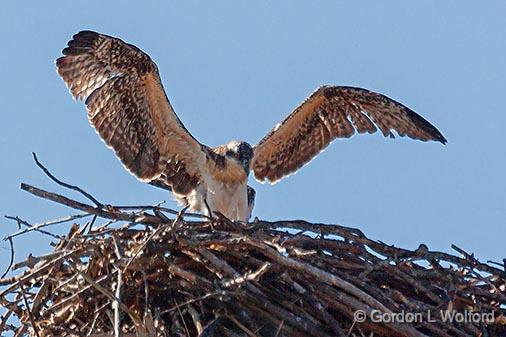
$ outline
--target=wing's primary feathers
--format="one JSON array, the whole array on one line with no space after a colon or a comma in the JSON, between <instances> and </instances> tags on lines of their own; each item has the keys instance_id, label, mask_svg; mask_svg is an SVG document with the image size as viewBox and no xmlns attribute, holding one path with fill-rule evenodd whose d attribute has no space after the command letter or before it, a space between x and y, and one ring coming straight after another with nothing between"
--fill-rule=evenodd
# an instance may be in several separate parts
<instances>
[{"instance_id":1,"label":"wing's primary feathers","mask_svg":"<svg viewBox=\"0 0 506 337\"><path fill-rule=\"evenodd\" d=\"M365 89L350 87L323 86L318 89L290 114L287 118L264 137L255 147L251 166L256 179L261 181L267 180L273 183L296 171L320 152L336 138L353 136L355 130L359 133L375 133L379 127L384 136L394 137L392 130L396 131L398 135L425 141L433 140L446 144L446 139L436 128L423 118L407 107L385 96Z\"/></svg>"},{"instance_id":2,"label":"wing's primary feathers","mask_svg":"<svg viewBox=\"0 0 506 337\"><path fill-rule=\"evenodd\" d=\"M90 31L82 31L74 36L63 51L64 56L56 60L58 72L67 84L74 98L85 100L90 121L107 145L111 147L127 169L141 180L150 181L163 175L175 192L186 193L193 188L200 178L200 168L205 164L206 156L203 146L190 135L173 111L162 86L156 66L149 56L136 47L116 38Z\"/></svg>"}]
</instances>

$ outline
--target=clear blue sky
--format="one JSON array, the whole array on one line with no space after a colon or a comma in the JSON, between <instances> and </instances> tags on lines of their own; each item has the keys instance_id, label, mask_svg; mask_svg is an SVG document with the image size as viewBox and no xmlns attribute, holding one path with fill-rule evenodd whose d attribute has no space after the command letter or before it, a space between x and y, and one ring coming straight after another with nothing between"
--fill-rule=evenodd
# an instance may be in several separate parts
<instances>
[{"instance_id":1,"label":"clear blue sky","mask_svg":"<svg viewBox=\"0 0 506 337\"><path fill-rule=\"evenodd\" d=\"M0 214L20 215L32 223L68 215L74 211L31 196L18 189L21 181L52 190L62 192L36 168L31 158L32 150L61 179L78 184L102 201L113 204L149 204L167 200L168 207L177 207L168 193L139 182L125 171L88 124L83 104L74 102L55 70L54 62L71 36L80 30L91 29L119 37L138 46L151 55L159 67L165 87L177 112L187 127L201 142L214 146L239 138L255 144L320 84L332 84L358 86L381 92L406 104L437 126L449 141L447 146L404 139L385 139L378 134L337 141L297 174L273 186L250 182L258 192L254 215L264 219L304 219L315 222L336 223L360 228L370 237L413 250L422 242L432 249L448 251L452 242L484 259L498 260L506 255L506 149L504 92L506 88L506 2L378 1L287 1L230 1L226 2L168 1L128 4L109 1L89 1L78 3L70 1L33 2L24 8L16 2L3 3L0 16L2 78L0 84L2 122L0 126ZM49 250L48 238L35 234L16 240L17 260L24 259L30 250L38 255ZM8 244L2 241L0 245L0 271L6 267L9 255ZM16 225L0 218L0 237L16 230Z\"/></svg>"}]
</instances>

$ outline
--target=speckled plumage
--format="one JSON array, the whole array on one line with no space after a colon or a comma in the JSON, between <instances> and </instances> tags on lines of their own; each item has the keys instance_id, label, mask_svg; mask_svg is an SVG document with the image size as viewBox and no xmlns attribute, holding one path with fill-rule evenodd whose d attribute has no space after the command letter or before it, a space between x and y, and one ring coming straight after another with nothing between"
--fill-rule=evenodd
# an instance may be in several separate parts
<instances>
[{"instance_id":1,"label":"speckled plumage","mask_svg":"<svg viewBox=\"0 0 506 337\"><path fill-rule=\"evenodd\" d=\"M438 141L444 144L446 140L438 130L427 121L407 107L383 95L359 88L331 86L322 86L311 95L280 124L279 124L256 145L254 150L255 154L252 161L252 168L255 178L261 181L266 180L273 183L294 172L308 162L332 142L335 138L347 138L356 133L375 133L378 127L385 136L394 137L392 131L396 131L400 135L424 141L433 140Z\"/></svg>"},{"instance_id":2,"label":"speckled plumage","mask_svg":"<svg viewBox=\"0 0 506 337\"><path fill-rule=\"evenodd\" d=\"M179 201L190 206L192 210L201 212L218 211L234 220L248 221L254 204L255 192L247 183L248 175L251 169L256 179L273 183L294 172L308 162L337 137L350 137L356 131L360 133L373 133L379 128L385 136L393 136L392 130L401 135L425 141L434 140L445 143L445 139L435 127L407 107L385 96L361 88L326 86L319 88L253 148L247 143L234 141L222 146L211 148L200 143L188 132L175 113L164 91L156 65L149 56L136 47L116 38L90 31L83 31L73 36L63 54L56 62L58 72L64 80L75 98L86 102L89 121L107 145L112 148L126 168L140 180L171 190Z\"/></svg>"},{"instance_id":3,"label":"speckled plumage","mask_svg":"<svg viewBox=\"0 0 506 337\"><path fill-rule=\"evenodd\" d=\"M186 193L195 187L198 180L198 163L206 160L205 152L200 151L201 146L186 130L175 114L163 90L156 66L146 54L136 47L115 38L93 32L84 31L75 35L63 52L64 56L56 61L58 72L67 84L74 98L85 100L90 121L106 144L112 148L128 170L143 181L150 181L163 175L174 190L180 193Z\"/></svg>"}]
</instances>

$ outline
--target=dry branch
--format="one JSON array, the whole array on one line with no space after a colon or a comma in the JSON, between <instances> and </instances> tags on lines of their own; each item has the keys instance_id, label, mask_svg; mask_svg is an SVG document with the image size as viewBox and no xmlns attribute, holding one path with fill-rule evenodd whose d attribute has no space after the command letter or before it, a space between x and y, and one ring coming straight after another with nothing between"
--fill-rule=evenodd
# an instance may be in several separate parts
<instances>
[{"instance_id":1,"label":"dry branch","mask_svg":"<svg viewBox=\"0 0 506 337\"><path fill-rule=\"evenodd\" d=\"M424 245L413 251L392 246L368 238L359 230L336 225L313 224L303 221L257 221L248 224L232 222L225 218L188 220L189 215L157 206L105 206L79 187L62 183L37 161L38 165L56 182L80 193L95 204L91 205L25 184L20 187L29 193L84 212L78 215L34 225L21 223L17 216L12 219L27 227L7 237L8 241L29 231L76 221L92 215L92 222L71 225L68 236L55 237L54 252L38 257L29 256L27 260L10 264L18 274L0 279L0 304L6 311L0 322L0 334L12 329L17 336L250 336L506 336L506 273L501 264L481 262L461 248L453 247L460 256L431 251ZM438 315L442 312L491 314L492 320L459 322L446 321ZM390 314L407 313L421 315L421 320L409 323L396 320L389 322L373 322L373 312ZM355 315L360 309L367 316L363 322Z\"/></svg>"}]
</instances>

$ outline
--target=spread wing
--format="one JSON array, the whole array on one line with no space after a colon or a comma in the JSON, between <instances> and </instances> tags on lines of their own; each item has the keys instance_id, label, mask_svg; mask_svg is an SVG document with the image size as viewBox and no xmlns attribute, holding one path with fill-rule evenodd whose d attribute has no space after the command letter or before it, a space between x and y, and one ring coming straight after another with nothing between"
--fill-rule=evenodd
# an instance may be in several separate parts
<instances>
[{"instance_id":1,"label":"spread wing","mask_svg":"<svg viewBox=\"0 0 506 337\"><path fill-rule=\"evenodd\" d=\"M257 180L262 181L266 180L273 183L294 172L308 162L326 147L336 138L346 138L351 136L356 132L361 133L375 133L379 127L384 136L394 137L392 129L400 136L405 136L424 141L434 140L446 144L446 139L436 128L423 118L407 107L383 95L359 88L330 86L324 86L319 88L287 117L284 121L267 134L255 147L251 167Z\"/></svg>"},{"instance_id":2,"label":"spread wing","mask_svg":"<svg viewBox=\"0 0 506 337\"><path fill-rule=\"evenodd\" d=\"M149 56L136 47L116 38L90 31L82 31L75 35L63 52L64 56L56 60L57 72L65 81L74 97L85 101L90 122L108 146L112 148L126 168L140 180L149 182L155 179L163 179L175 192L186 193L193 188L199 180L206 161L206 148L192 137L175 114L162 86L157 67Z\"/></svg>"}]
</instances>

